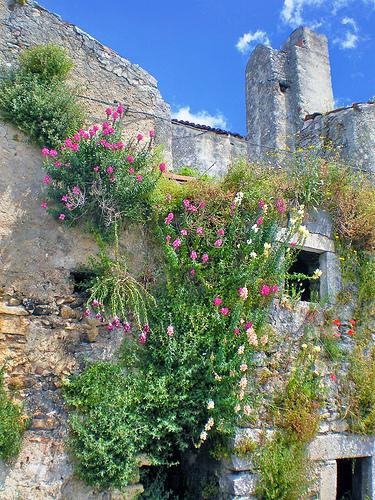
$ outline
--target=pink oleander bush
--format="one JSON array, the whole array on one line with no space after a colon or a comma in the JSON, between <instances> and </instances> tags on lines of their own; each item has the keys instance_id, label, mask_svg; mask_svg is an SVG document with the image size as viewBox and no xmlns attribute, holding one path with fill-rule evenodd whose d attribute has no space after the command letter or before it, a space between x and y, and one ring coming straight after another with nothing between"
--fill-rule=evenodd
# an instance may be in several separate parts
<instances>
[{"instance_id":1,"label":"pink oleander bush","mask_svg":"<svg viewBox=\"0 0 375 500\"><path fill-rule=\"evenodd\" d=\"M46 174L43 180L46 190L45 198L42 202L41 207L48 210L61 222L70 224L83 223L90 229L97 231L104 235L113 233L115 226L121 228L126 224L148 220L151 208L149 198L161 173L166 169L165 164L158 161L158 150L153 145L154 131L150 131L150 138L146 141L141 134L125 139L122 124L124 109L120 104L115 110L106 109L107 120L99 125L94 125L87 130L81 129L66 139L58 149L42 148Z\"/></svg>"}]
</instances>

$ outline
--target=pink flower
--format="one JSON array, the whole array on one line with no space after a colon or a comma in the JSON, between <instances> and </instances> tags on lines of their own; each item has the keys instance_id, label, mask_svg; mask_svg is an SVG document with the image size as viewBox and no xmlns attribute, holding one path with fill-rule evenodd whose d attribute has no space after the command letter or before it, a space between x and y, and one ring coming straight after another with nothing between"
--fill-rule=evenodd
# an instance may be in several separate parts
<instances>
[{"instance_id":1,"label":"pink flower","mask_svg":"<svg viewBox=\"0 0 375 500\"><path fill-rule=\"evenodd\" d=\"M220 239L219 239L215 241L214 246L218 248L222 246L223 241Z\"/></svg>"},{"instance_id":2,"label":"pink flower","mask_svg":"<svg viewBox=\"0 0 375 500\"><path fill-rule=\"evenodd\" d=\"M96 172L99 172L99 166L96 166L92 169Z\"/></svg>"},{"instance_id":3,"label":"pink flower","mask_svg":"<svg viewBox=\"0 0 375 500\"><path fill-rule=\"evenodd\" d=\"M50 151L50 156L55 157L59 154L58 153L56 150L52 149Z\"/></svg>"},{"instance_id":4,"label":"pink flower","mask_svg":"<svg viewBox=\"0 0 375 500\"><path fill-rule=\"evenodd\" d=\"M109 116L112 114L112 110L111 108L107 108L105 111L106 115Z\"/></svg>"},{"instance_id":5,"label":"pink flower","mask_svg":"<svg viewBox=\"0 0 375 500\"><path fill-rule=\"evenodd\" d=\"M190 201L188 199L184 199L183 202L183 204L187 209L190 205Z\"/></svg>"},{"instance_id":6,"label":"pink flower","mask_svg":"<svg viewBox=\"0 0 375 500\"><path fill-rule=\"evenodd\" d=\"M193 250L190 255L190 257L192 260L196 260L198 257L198 256L197 252Z\"/></svg>"},{"instance_id":7,"label":"pink flower","mask_svg":"<svg viewBox=\"0 0 375 500\"><path fill-rule=\"evenodd\" d=\"M167 328L167 332L168 336L172 337L174 334L174 327L171 325L170 324Z\"/></svg>"},{"instance_id":8,"label":"pink flower","mask_svg":"<svg viewBox=\"0 0 375 500\"><path fill-rule=\"evenodd\" d=\"M122 150L124 147L124 143L122 141L118 141L117 144L117 149Z\"/></svg>"},{"instance_id":9,"label":"pink flower","mask_svg":"<svg viewBox=\"0 0 375 500\"><path fill-rule=\"evenodd\" d=\"M92 306L94 307L98 307L99 305L99 301L95 299L92 301Z\"/></svg>"},{"instance_id":10,"label":"pink flower","mask_svg":"<svg viewBox=\"0 0 375 500\"><path fill-rule=\"evenodd\" d=\"M285 213L286 209L286 205L284 200L282 199L277 199L275 204L276 206L277 211L280 213Z\"/></svg>"},{"instance_id":11,"label":"pink flower","mask_svg":"<svg viewBox=\"0 0 375 500\"><path fill-rule=\"evenodd\" d=\"M234 327L233 332L235 335L239 335L240 333L240 329L239 328L235 328Z\"/></svg>"},{"instance_id":12,"label":"pink flower","mask_svg":"<svg viewBox=\"0 0 375 500\"><path fill-rule=\"evenodd\" d=\"M183 236L187 236L188 233L186 229L182 229L181 231L181 235Z\"/></svg>"},{"instance_id":13,"label":"pink flower","mask_svg":"<svg viewBox=\"0 0 375 500\"><path fill-rule=\"evenodd\" d=\"M108 174L112 174L114 170L112 166L108 166L106 170Z\"/></svg>"},{"instance_id":14,"label":"pink flower","mask_svg":"<svg viewBox=\"0 0 375 500\"><path fill-rule=\"evenodd\" d=\"M196 274L196 270L195 269L191 269L190 272L190 274L193 278Z\"/></svg>"},{"instance_id":15,"label":"pink flower","mask_svg":"<svg viewBox=\"0 0 375 500\"><path fill-rule=\"evenodd\" d=\"M106 328L108 331L113 331L114 329L114 325L110 323L110 324L107 325Z\"/></svg>"},{"instance_id":16,"label":"pink flower","mask_svg":"<svg viewBox=\"0 0 375 500\"><path fill-rule=\"evenodd\" d=\"M72 146L72 150L75 152L77 152L79 149L79 145L77 144L73 144Z\"/></svg>"},{"instance_id":17,"label":"pink flower","mask_svg":"<svg viewBox=\"0 0 375 500\"><path fill-rule=\"evenodd\" d=\"M336 381L337 379L336 375L332 373L330 374L330 378L332 381Z\"/></svg>"},{"instance_id":18,"label":"pink flower","mask_svg":"<svg viewBox=\"0 0 375 500\"><path fill-rule=\"evenodd\" d=\"M199 227L196 229L196 233L198 234L202 234L204 233L204 229L203 227Z\"/></svg>"},{"instance_id":19,"label":"pink flower","mask_svg":"<svg viewBox=\"0 0 375 500\"><path fill-rule=\"evenodd\" d=\"M123 328L125 332L129 332L131 329L131 325L127 322L123 324Z\"/></svg>"},{"instance_id":20,"label":"pink flower","mask_svg":"<svg viewBox=\"0 0 375 500\"><path fill-rule=\"evenodd\" d=\"M46 175L43 179L43 183L46 185L48 185L52 182L52 178L50 176Z\"/></svg>"},{"instance_id":21,"label":"pink flower","mask_svg":"<svg viewBox=\"0 0 375 500\"><path fill-rule=\"evenodd\" d=\"M154 130L150 130L149 133L150 138L154 138L155 136L155 131Z\"/></svg>"},{"instance_id":22,"label":"pink flower","mask_svg":"<svg viewBox=\"0 0 375 500\"><path fill-rule=\"evenodd\" d=\"M80 188L78 186L74 186L72 190L73 194L75 195L79 195L81 192Z\"/></svg>"},{"instance_id":23,"label":"pink flower","mask_svg":"<svg viewBox=\"0 0 375 500\"><path fill-rule=\"evenodd\" d=\"M222 304L223 301L224 300L219 297L217 297L213 299L213 302L214 306L218 307L219 306Z\"/></svg>"},{"instance_id":24,"label":"pink flower","mask_svg":"<svg viewBox=\"0 0 375 500\"><path fill-rule=\"evenodd\" d=\"M277 293L279 291L279 287L278 285L274 285L271 287L271 291L274 293Z\"/></svg>"},{"instance_id":25,"label":"pink flower","mask_svg":"<svg viewBox=\"0 0 375 500\"><path fill-rule=\"evenodd\" d=\"M43 156L48 156L50 153L49 149L45 147L43 148L42 148L41 152Z\"/></svg>"},{"instance_id":26,"label":"pink flower","mask_svg":"<svg viewBox=\"0 0 375 500\"><path fill-rule=\"evenodd\" d=\"M88 309L87 308L84 312L84 316L87 317L89 317L91 314L90 310Z\"/></svg>"},{"instance_id":27,"label":"pink flower","mask_svg":"<svg viewBox=\"0 0 375 500\"><path fill-rule=\"evenodd\" d=\"M197 212L197 208L194 204L190 204L187 208L190 212Z\"/></svg>"},{"instance_id":28,"label":"pink flower","mask_svg":"<svg viewBox=\"0 0 375 500\"><path fill-rule=\"evenodd\" d=\"M130 167L129 170L129 174L134 174L135 171L133 167Z\"/></svg>"},{"instance_id":29,"label":"pink flower","mask_svg":"<svg viewBox=\"0 0 375 500\"><path fill-rule=\"evenodd\" d=\"M120 114L124 113L124 107L120 104L117 109L117 112Z\"/></svg>"},{"instance_id":30,"label":"pink flower","mask_svg":"<svg viewBox=\"0 0 375 500\"><path fill-rule=\"evenodd\" d=\"M90 135L89 137L89 133L85 132L84 132L82 136L83 136L84 139L89 139Z\"/></svg>"},{"instance_id":31,"label":"pink flower","mask_svg":"<svg viewBox=\"0 0 375 500\"><path fill-rule=\"evenodd\" d=\"M60 214L58 218L61 220L64 220L65 218L65 214L61 213Z\"/></svg>"},{"instance_id":32,"label":"pink flower","mask_svg":"<svg viewBox=\"0 0 375 500\"><path fill-rule=\"evenodd\" d=\"M63 195L61 199L63 202L67 202L68 200L68 195L64 194L66 195Z\"/></svg>"},{"instance_id":33,"label":"pink flower","mask_svg":"<svg viewBox=\"0 0 375 500\"><path fill-rule=\"evenodd\" d=\"M129 163L134 163L134 159L130 154L128 157L127 155L127 159Z\"/></svg>"},{"instance_id":34,"label":"pink flower","mask_svg":"<svg viewBox=\"0 0 375 500\"><path fill-rule=\"evenodd\" d=\"M138 175L136 178L137 182L142 182L143 178L141 175Z\"/></svg>"},{"instance_id":35,"label":"pink flower","mask_svg":"<svg viewBox=\"0 0 375 500\"><path fill-rule=\"evenodd\" d=\"M114 111L112 115L112 117L114 121L118 119L119 117L119 116L118 112Z\"/></svg>"},{"instance_id":36,"label":"pink flower","mask_svg":"<svg viewBox=\"0 0 375 500\"><path fill-rule=\"evenodd\" d=\"M113 322L111 323L117 328L119 328L121 325L121 323L118 317L115 317Z\"/></svg>"},{"instance_id":37,"label":"pink flower","mask_svg":"<svg viewBox=\"0 0 375 500\"><path fill-rule=\"evenodd\" d=\"M256 223L259 227L262 223L263 225L263 217L261 216L257 219Z\"/></svg>"},{"instance_id":38,"label":"pink flower","mask_svg":"<svg viewBox=\"0 0 375 500\"><path fill-rule=\"evenodd\" d=\"M74 134L73 139L77 142L79 142L81 138L81 136L77 133L78 134Z\"/></svg>"},{"instance_id":39,"label":"pink flower","mask_svg":"<svg viewBox=\"0 0 375 500\"><path fill-rule=\"evenodd\" d=\"M245 330L249 330L249 329L253 328L253 323L251 322L246 322L245 326Z\"/></svg>"},{"instance_id":40,"label":"pink flower","mask_svg":"<svg viewBox=\"0 0 375 500\"><path fill-rule=\"evenodd\" d=\"M207 263L209 259L209 257L207 253L206 253L202 255L202 261L203 263Z\"/></svg>"},{"instance_id":41,"label":"pink flower","mask_svg":"<svg viewBox=\"0 0 375 500\"><path fill-rule=\"evenodd\" d=\"M270 294L271 290L269 286L268 285L264 285L261 287L260 294L263 296L268 296Z\"/></svg>"},{"instance_id":42,"label":"pink flower","mask_svg":"<svg viewBox=\"0 0 375 500\"><path fill-rule=\"evenodd\" d=\"M172 244L173 248L177 249L178 248L181 246L181 241L178 237L176 240L174 240Z\"/></svg>"},{"instance_id":43,"label":"pink flower","mask_svg":"<svg viewBox=\"0 0 375 500\"><path fill-rule=\"evenodd\" d=\"M145 333L141 333L139 336L139 340L140 344L144 345L146 343L147 339L147 335Z\"/></svg>"},{"instance_id":44,"label":"pink flower","mask_svg":"<svg viewBox=\"0 0 375 500\"><path fill-rule=\"evenodd\" d=\"M70 210L73 208L73 204L69 203L67 203L66 206L67 209Z\"/></svg>"},{"instance_id":45,"label":"pink flower","mask_svg":"<svg viewBox=\"0 0 375 500\"><path fill-rule=\"evenodd\" d=\"M41 208L43 209L47 209L47 202L45 201L44 200L41 204Z\"/></svg>"},{"instance_id":46,"label":"pink flower","mask_svg":"<svg viewBox=\"0 0 375 500\"><path fill-rule=\"evenodd\" d=\"M203 201L199 203L198 208L200 209L204 209L206 207L206 203Z\"/></svg>"},{"instance_id":47,"label":"pink flower","mask_svg":"<svg viewBox=\"0 0 375 500\"><path fill-rule=\"evenodd\" d=\"M104 129L107 129L109 126L109 122L105 121L107 122L103 122L102 124L102 128Z\"/></svg>"},{"instance_id":48,"label":"pink flower","mask_svg":"<svg viewBox=\"0 0 375 500\"><path fill-rule=\"evenodd\" d=\"M147 335L150 331L150 326L147 324L145 324L143 328L143 333L144 331Z\"/></svg>"},{"instance_id":49,"label":"pink flower","mask_svg":"<svg viewBox=\"0 0 375 500\"><path fill-rule=\"evenodd\" d=\"M217 232L217 235L220 236L224 236L225 232L224 228L220 228Z\"/></svg>"},{"instance_id":50,"label":"pink flower","mask_svg":"<svg viewBox=\"0 0 375 500\"><path fill-rule=\"evenodd\" d=\"M99 313L96 313L95 318L97 319L101 319L102 317L101 313L97 312Z\"/></svg>"},{"instance_id":51,"label":"pink flower","mask_svg":"<svg viewBox=\"0 0 375 500\"><path fill-rule=\"evenodd\" d=\"M169 235L167 235L166 238L166 242L168 245L171 239L171 236Z\"/></svg>"},{"instance_id":52,"label":"pink flower","mask_svg":"<svg viewBox=\"0 0 375 500\"><path fill-rule=\"evenodd\" d=\"M169 225L172 221L174 217L174 215L171 211L167 216L164 221L165 223L165 225Z\"/></svg>"},{"instance_id":53,"label":"pink flower","mask_svg":"<svg viewBox=\"0 0 375 500\"><path fill-rule=\"evenodd\" d=\"M220 309L219 312L223 315L227 316L228 315L230 311L228 307L224 307Z\"/></svg>"},{"instance_id":54,"label":"pink flower","mask_svg":"<svg viewBox=\"0 0 375 500\"><path fill-rule=\"evenodd\" d=\"M60 168L62 165L63 164L59 161L56 161L54 164L56 168Z\"/></svg>"},{"instance_id":55,"label":"pink flower","mask_svg":"<svg viewBox=\"0 0 375 500\"><path fill-rule=\"evenodd\" d=\"M297 243L295 242L291 242L290 245L290 247L296 247Z\"/></svg>"},{"instance_id":56,"label":"pink flower","mask_svg":"<svg viewBox=\"0 0 375 500\"><path fill-rule=\"evenodd\" d=\"M261 210L262 209L264 208L265 204L264 200L261 199L260 201L259 199L258 206Z\"/></svg>"},{"instance_id":57,"label":"pink flower","mask_svg":"<svg viewBox=\"0 0 375 500\"><path fill-rule=\"evenodd\" d=\"M66 138L65 141L65 145L69 148L71 148L73 144L71 138Z\"/></svg>"},{"instance_id":58,"label":"pink flower","mask_svg":"<svg viewBox=\"0 0 375 500\"><path fill-rule=\"evenodd\" d=\"M160 171L161 172L165 172L167 169L167 167L165 163L160 163L159 167Z\"/></svg>"},{"instance_id":59,"label":"pink flower","mask_svg":"<svg viewBox=\"0 0 375 500\"><path fill-rule=\"evenodd\" d=\"M115 176L111 176L109 179L110 183L114 183L116 180Z\"/></svg>"},{"instance_id":60,"label":"pink flower","mask_svg":"<svg viewBox=\"0 0 375 500\"><path fill-rule=\"evenodd\" d=\"M137 134L137 139L139 142L142 141L143 137L144 136L140 133Z\"/></svg>"}]
</instances>

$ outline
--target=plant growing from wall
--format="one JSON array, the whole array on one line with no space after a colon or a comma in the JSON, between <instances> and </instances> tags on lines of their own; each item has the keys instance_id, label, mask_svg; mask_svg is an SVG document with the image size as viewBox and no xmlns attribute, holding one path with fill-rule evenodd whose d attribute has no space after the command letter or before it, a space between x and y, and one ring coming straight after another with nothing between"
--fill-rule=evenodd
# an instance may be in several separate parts
<instances>
[{"instance_id":1,"label":"plant growing from wall","mask_svg":"<svg viewBox=\"0 0 375 500\"><path fill-rule=\"evenodd\" d=\"M0 82L0 114L1 118L15 125L27 135L32 141L41 146L57 148L66 135L78 129L83 125L85 116L83 109L79 104L73 88L66 83L66 79L72 67L72 61L63 48L53 45L41 45L26 50L21 54L19 67L9 70L3 69Z\"/></svg>"},{"instance_id":2,"label":"plant growing from wall","mask_svg":"<svg viewBox=\"0 0 375 500\"><path fill-rule=\"evenodd\" d=\"M18 454L21 447L23 434L27 427L28 420L24 415L22 407L11 399L5 390L4 385L4 374L3 369L0 369L0 459L5 460L12 458Z\"/></svg>"},{"instance_id":3,"label":"plant growing from wall","mask_svg":"<svg viewBox=\"0 0 375 500\"><path fill-rule=\"evenodd\" d=\"M159 150L152 147L154 132L150 130L150 139L144 142L142 134L123 142L122 120L124 109L120 104L116 110L106 109L108 120L99 125L94 125L87 130L81 129L70 137L66 138L64 144L59 150L43 148L42 153L45 158L46 175L43 181L47 188L48 200L42 203L43 208L48 208L55 217L67 224L84 223L90 229L105 235L114 234L115 228L122 229L125 223L130 223L146 221L150 216L150 195L153 191L160 173L166 169L165 164L159 162Z\"/></svg>"}]
</instances>

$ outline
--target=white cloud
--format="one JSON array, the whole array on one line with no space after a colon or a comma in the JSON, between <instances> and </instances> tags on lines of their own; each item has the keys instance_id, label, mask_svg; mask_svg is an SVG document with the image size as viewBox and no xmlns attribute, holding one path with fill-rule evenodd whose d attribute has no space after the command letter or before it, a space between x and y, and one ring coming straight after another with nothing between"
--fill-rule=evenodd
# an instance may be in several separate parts
<instances>
[{"instance_id":1,"label":"white cloud","mask_svg":"<svg viewBox=\"0 0 375 500\"><path fill-rule=\"evenodd\" d=\"M344 17L341 21L342 24L345 25L351 25L355 32L358 32L358 27L356 21L352 18L348 17Z\"/></svg>"},{"instance_id":2,"label":"white cloud","mask_svg":"<svg viewBox=\"0 0 375 500\"><path fill-rule=\"evenodd\" d=\"M334 43L338 44L340 48L345 49L349 49L356 48L359 40L359 37L355 34L348 31L347 31L344 38L335 38Z\"/></svg>"},{"instance_id":3,"label":"white cloud","mask_svg":"<svg viewBox=\"0 0 375 500\"><path fill-rule=\"evenodd\" d=\"M190 112L190 106L181 106L178 110L172 113L172 118L180 120L187 121L197 124L206 125L215 128L221 128L226 129L227 125L225 117L219 111L216 115L212 115L204 110L194 113Z\"/></svg>"},{"instance_id":4,"label":"white cloud","mask_svg":"<svg viewBox=\"0 0 375 500\"><path fill-rule=\"evenodd\" d=\"M266 32L258 30L253 33L249 32L242 35L237 42L236 47L240 52L244 54L250 51L253 46L257 43L265 44L266 45L270 45L270 41L268 36Z\"/></svg>"},{"instance_id":5,"label":"white cloud","mask_svg":"<svg viewBox=\"0 0 375 500\"><path fill-rule=\"evenodd\" d=\"M319 6L326 0L284 0L283 7L281 13L281 17L284 22L294 28L307 23L303 18L303 10L305 6L315 7Z\"/></svg>"}]
</instances>

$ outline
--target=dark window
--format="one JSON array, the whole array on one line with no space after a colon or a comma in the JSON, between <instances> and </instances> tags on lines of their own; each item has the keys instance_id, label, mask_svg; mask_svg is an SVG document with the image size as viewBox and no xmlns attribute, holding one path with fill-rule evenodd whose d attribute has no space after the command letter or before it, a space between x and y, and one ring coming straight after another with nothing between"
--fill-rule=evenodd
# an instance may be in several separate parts
<instances>
[{"instance_id":1,"label":"dark window","mask_svg":"<svg viewBox=\"0 0 375 500\"><path fill-rule=\"evenodd\" d=\"M289 270L289 274L292 275L304 274L302 275L312 276L317 269L319 269L319 255L318 253L301 250L299 253L296 260ZM288 283L288 288L295 287L296 292L301 294L301 300L306 301L319 300L320 279L312 280L299 278L295 276L295 278L291 277Z\"/></svg>"},{"instance_id":2,"label":"dark window","mask_svg":"<svg viewBox=\"0 0 375 500\"><path fill-rule=\"evenodd\" d=\"M365 500L366 485L364 483L366 480L366 458L356 458L352 459L337 459L337 491L336 500Z\"/></svg>"}]
</instances>

